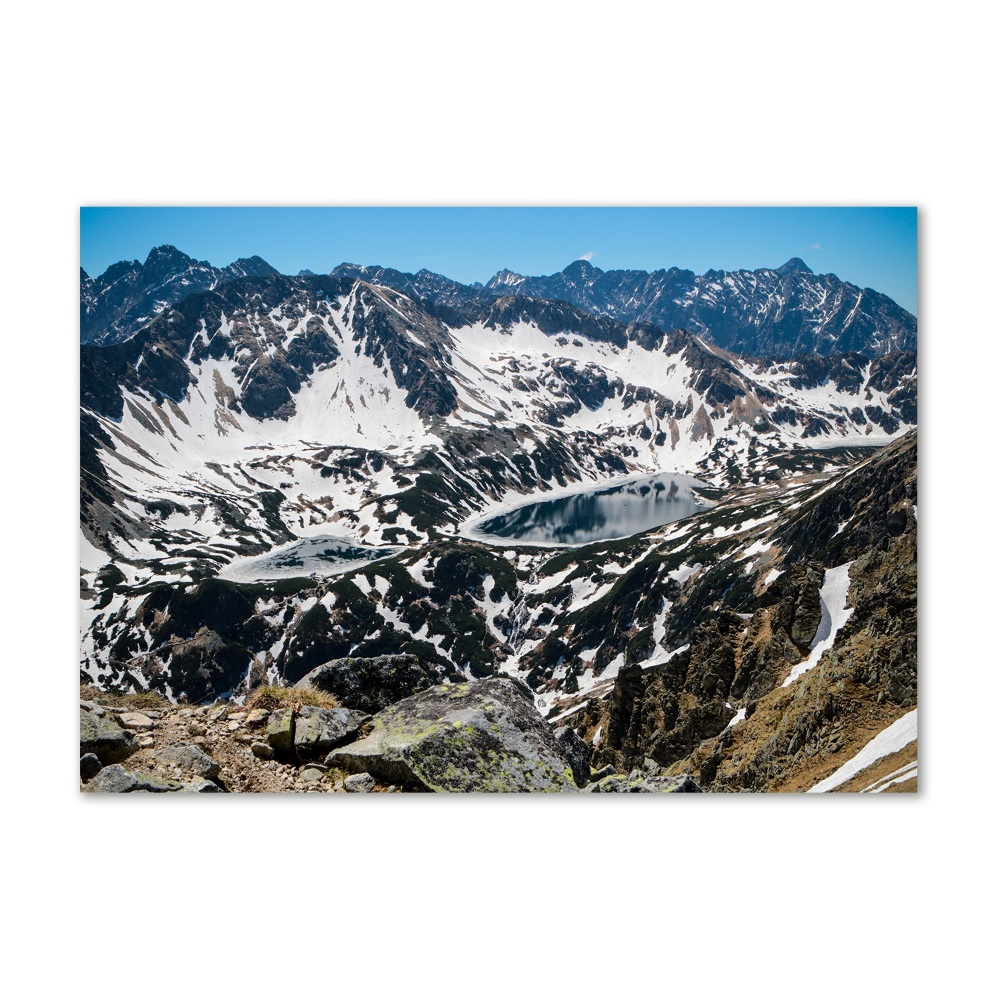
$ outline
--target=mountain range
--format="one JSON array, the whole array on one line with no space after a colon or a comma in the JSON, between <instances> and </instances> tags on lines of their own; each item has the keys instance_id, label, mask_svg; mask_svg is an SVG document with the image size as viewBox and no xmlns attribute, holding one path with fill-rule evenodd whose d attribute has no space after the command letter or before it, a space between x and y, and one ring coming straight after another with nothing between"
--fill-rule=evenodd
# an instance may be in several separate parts
<instances>
[{"instance_id":1,"label":"mountain range","mask_svg":"<svg viewBox=\"0 0 1000 1000\"><path fill-rule=\"evenodd\" d=\"M381 267L340 264L330 275L390 287L414 300L459 312L492 299L514 296L566 302L586 312L615 319L622 323L649 323L665 330L683 327L732 352L786 358L802 353L857 352L871 357L916 347L916 318L884 294L843 281L832 274L817 275L797 256L776 268L731 271L711 270L702 275L677 267L649 272L638 270L601 270L581 259L552 275L531 277L503 269L485 284L465 285L425 269L413 274ZM195 292L206 291L241 277L267 277L279 273L259 257L242 258L222 269L194 260L170 245L152 249L146 261L118 262L94 280L81 270L81 343L115 343L127 339L162 310Z\"/></svg>"},{"instance_id":2,"label":"mountain range","mask_svg":"<svg viewBox=\"0 0 1000 1000\"><path fill-rule=\"evenodd\" d=\"M500 273L483 286L463 286L440 275L341 265L328 275L282 275L257 256L218 269L164 246L81 283L81 592L83 601L81 679L103 687L148 688L180 701L244 697L262 683L289 684L335 658L413 654L436 683L456 683L507 674L526 686L543 716L573 725L601 765L695 775L713 790L790 790L823 780L868 738L903 718L916 704L915 590L917 369L915 319L885 296L812 272L799 260L755 272L601 271L582 260L547 278ZM707 506L702 514L636 535L557 551L512 540L488 544L473 529L493 513L548 496L572 494L663 472L696 476Z\"/></svg>"}]
</instances>

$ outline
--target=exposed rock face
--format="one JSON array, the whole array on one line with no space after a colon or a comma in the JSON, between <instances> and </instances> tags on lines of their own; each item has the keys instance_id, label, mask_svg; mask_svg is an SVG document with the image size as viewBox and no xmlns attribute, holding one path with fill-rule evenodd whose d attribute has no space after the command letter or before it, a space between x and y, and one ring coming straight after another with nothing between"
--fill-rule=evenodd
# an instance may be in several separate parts
<instances>
[{"instance_id":1,"label":"exposed rock face","mask_svg":"<svg viewBox=\"0 0 1000 1000\"><path fill-rule=\"evenodd\" d=\"M131 733L127 732L112 718L81 709L80 716L80 755L93 754L105 765L118 763L126 759L138 750L139 746Z\"/></svg>"},{"instance_id":2,"label":"exposed rock face","mask_svg":"<svg viewBox=\"0 0 1000 1000\"><path fill-rule=\"evenodd\" d=\"M317 667L298 682L295 687L312 687L332 694L344 705L370 713L377 712L391 704L426 689L436 683L433 674L413 655L404 654L375 657L361 657L336 659Z\"/></svg>"},{"instance_id":3,"label":"exposed rock face","mask_svg":"<svg viewBox=\"0 0 1000 1000\"><path fill-rule=\"evenodd\" d=\"M434 791L576 791L573 771L556 737L517 683L505 678L492 678L480 681L434 687L386 708L372 719L372 732L364 739L329 754L326 763L357 772L367 772L381 780Z\"/></svg>"},{"instance_id":4,"label":"exposed rock face","mask_svg":"<svg viewBox=\"0 0 1000 1000\"><path fill-rule=\"evenodd\" d=\"M590 779L590 763L591 749L580 737L574 729L568 726L564 726L554 731L554 735L561 747L564 755L569 762L577 785L583 787Z\"/></svg>"},{"instance_id":5,"label":"exposed rock face","mask_svg":"<svg viewBox=\"0 0 1000 1000\"><path fill-rule=\"evenodd\" d=\"M701 786L710 791L806 790L833 772L873 737L917 704L917 608L916 439L909 435L808 501L777 527L768 542L783 550L784 562L768 588L735 588L732 572L706 575L683 596L691 628L688 648L650 670L628 665L619 672L605 715L590 713L577 720L591 727L606 723L594 758L624 771L649 757L672 774L698 774ZM837 608L849 609L829 646L820 646L810 666L811 650L830 629L830 608L819 599L833 566L843 573L845 591Z\"/></svg>"}]
</instances>

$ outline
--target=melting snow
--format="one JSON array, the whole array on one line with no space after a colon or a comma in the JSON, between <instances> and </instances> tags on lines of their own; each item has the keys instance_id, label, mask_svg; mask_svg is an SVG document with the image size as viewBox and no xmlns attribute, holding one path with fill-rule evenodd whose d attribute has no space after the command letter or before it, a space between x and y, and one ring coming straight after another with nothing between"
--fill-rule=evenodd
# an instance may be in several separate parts
<instances>
[{"instance_id":1,"label":"melting snow","mask_svg":"<svg viewBox=\"0 0 1000 1000\"><path fill-rule=\"evenodd\" d=\"M808 658L792 668L791 672L781 686L787 687L797 679L817 664L824 653L831 648L838 632L853 613L853 608L846 608L847 594L849 587L849 570L853 560L840 566L826 570L820 594L821 618L817 631L810 645L810 654Z\"/></svg>"},{"instance_id":2,"label":"melting snow","mask_svg":"<svg viewBox=\"0 0 1000 1000\"><path fill-rule=\"evenodd\" d=\"M917 709L913 709L877 735L864 746L860 752L840 767L829 777L807 790L811 793L818 793L830 791L845 783L855 775L884 757L902 750L917 739Z\"/></svg>"}]
</instances>

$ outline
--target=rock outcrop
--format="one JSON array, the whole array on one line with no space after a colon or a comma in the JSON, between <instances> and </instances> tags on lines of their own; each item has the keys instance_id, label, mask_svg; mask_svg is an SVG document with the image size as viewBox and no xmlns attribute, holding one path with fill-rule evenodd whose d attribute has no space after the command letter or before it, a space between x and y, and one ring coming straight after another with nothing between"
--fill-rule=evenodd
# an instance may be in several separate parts
<instances>
[{"instance_id":1,"label":"rock outcrop","mask_svg":"<svg viewBox=\"0 0 1000 1000\"><path fill-rule=\"evenodd\" d=\"M403 654L372 657L339 658L318 666L298 682L295 687L311 687L333 694L341 704L369 713L375 713L402 699L426 689L435 683L435 676L413 655Z\"/></svg>"},{"instance_id":2,"label":"rock outcrop","mask_svg":"<svg viewBox=\"0 0 1000 1000\"><path fill-rule=\"evenodd\" d=\"M371 733L364 739L332 752L325 762L356 772L367 772L379 779L431 791L479 792L576 791L574 772L561 744L519 685L507 678L491 678L480 681L438 686L394 704L373 717Z\"/></svg>"}]
</instances>

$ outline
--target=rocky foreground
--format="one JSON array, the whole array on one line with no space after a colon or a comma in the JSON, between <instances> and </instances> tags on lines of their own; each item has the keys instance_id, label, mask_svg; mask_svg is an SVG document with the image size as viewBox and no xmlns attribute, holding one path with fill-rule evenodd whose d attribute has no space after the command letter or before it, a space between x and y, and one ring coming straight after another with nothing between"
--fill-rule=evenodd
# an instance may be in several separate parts
<instances>
[{"instance_id":1,"label":"rocky foreground","mask_svg":"<svg viewBox=\"0 0 1000 1000\"><path fill-rule=\"evenodd\" d=\"M497 678L425 687L369 715L309 685L265 693L256 706L240 707L223 702L204 707L151 702L137 709L135 698L101 695L88 688L81 699L81 790L87 792L384 792L701 792L690 775L665 776L652 760L622 775L609 765L597 772L591 767L590 748L570 727L555 729L538 714L525 687L508 678ZM409 677L418 688L423 675L402 657L367 660L369 678L383 676L399 695L401 678ZM359 660L344 660L325 665L312 680L344 688L343 677L357 677ZM367 688L365 700L392 697L385 689Z\"/></svg>"}]
</instances>

